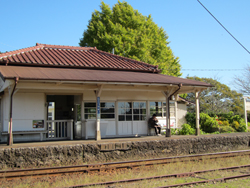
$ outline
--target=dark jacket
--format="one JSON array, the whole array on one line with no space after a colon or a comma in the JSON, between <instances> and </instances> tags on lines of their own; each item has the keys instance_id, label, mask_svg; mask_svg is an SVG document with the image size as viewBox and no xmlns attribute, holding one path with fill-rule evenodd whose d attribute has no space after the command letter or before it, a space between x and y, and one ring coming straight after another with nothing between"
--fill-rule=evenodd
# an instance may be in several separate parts
<instances>
[{"instance_id":1,"label":"dark jacket","mask_svg":"<svg viewBox=\"0 0 250 188\"><path fill-rule=\"evenodd\" d=\"M155 127L156 124L157 126L158 120L155 120L151 117L148 121L149 126L151 127Z\"/></svg>"}]
</instances>

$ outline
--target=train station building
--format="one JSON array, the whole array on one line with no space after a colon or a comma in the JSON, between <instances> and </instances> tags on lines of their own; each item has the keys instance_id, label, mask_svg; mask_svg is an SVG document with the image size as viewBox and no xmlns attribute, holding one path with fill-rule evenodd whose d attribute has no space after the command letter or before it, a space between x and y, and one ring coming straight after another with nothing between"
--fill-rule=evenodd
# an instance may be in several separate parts
<instances>
[{"instance_id":1,"label":"train station building","mask_svg":"<svg viewBox=\"0 0 250 188\"><path fill-rule=\"evenodd\" d=\"M90 47L82 47L36 44L36 46L0 54L0 132L1 143L14 140L14 142L23 141L71 140L78 139L95 139L143 136L151 134L147 121L153 114L157 114L160 124L166 127L166 135L170 137L170 127L177 128L183 123L185 112L184 100L179 98L178 94L194 92L196 96L196 111L200 112L198 102L200 92L212 86L207 83L160 74L161 70L156 66L109 53ZM198 122L200 113L196 113Z\"/></svg>"}]
</instances>

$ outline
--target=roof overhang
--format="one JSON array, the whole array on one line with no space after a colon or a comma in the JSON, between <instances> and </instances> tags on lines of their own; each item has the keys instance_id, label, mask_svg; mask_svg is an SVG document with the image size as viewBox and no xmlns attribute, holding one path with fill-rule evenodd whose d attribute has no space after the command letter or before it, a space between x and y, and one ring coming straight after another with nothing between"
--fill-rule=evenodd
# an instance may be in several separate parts
<instances>
[{"instance_id":1,"label":"roof overhang","mask_svg":"<svg viewBox=\"0 0 250 188\"><path fill-rule=\"evenodd\" d=\"M65 84L63 85L72 84L81 84L94 85L92 84L100 85L104 84L110 87L105 87L106 89L110 88L117 89L121 86L140 86L140 88L148 88L148 90L153 90L155 86L163 90L167 90L174 87L178 88L180 83L182 86L178 93L187 93L197 91L201 91L213 86L209 84L203 82L181 78L166 75L151 73L120 71L101 70L79 69L55 68L27 67L13 66L0 66L0 75L3 80L12 80L19 77L19 83L30 82L44 83Z\"/></svg>"}]
</instances>

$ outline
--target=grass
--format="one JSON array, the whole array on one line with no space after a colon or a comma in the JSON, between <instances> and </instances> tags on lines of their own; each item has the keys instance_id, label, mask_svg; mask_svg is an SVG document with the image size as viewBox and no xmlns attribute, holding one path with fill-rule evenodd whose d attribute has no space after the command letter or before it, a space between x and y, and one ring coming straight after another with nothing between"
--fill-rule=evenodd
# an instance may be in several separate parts
<instances>
[{"instance_id":1,"label":"grass","mask_svg":"<svg viewBox=\"0 0 250 188\"><path fill-rule=\"evenodd\" d=\"M21 180L17 180L7 181L6 180L0 181L0 187L22 187L63 187L72 185L93 183L95 182L112 181L145 177L156 176L171 174L188 172L211 169L242 165L250 164L250 160L248 156L221 159L215 160L190 161L185 163L178 163L163 165L157 165L150 167L142 167L137 169L131 170L124 170L111 172L91 174L84 174L80 173L71 175L63 175L58 177L54 176L35 179L29 178ZM122 187L156 187L173 184L184 183L192 181L199 181L202 179L192 178L187 178L177 179L174 178L170 179L162 179L143 181L136 183L126 185L122 185ZM229 172L213 172L205 175L205 177L209 179L219 178L225 176L231 176ZM97 186L100 187L105 187L103 186Z\"/></svg>"}]
</instances>

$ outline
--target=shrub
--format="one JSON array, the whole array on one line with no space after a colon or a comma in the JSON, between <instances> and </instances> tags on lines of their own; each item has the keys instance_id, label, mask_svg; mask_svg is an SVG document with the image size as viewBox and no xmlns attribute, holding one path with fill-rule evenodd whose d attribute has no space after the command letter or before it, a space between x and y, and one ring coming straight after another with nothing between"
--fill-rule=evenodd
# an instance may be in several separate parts
<instances>
[{"instance_id":1,"label":"shrub","mask_svg":"<svg viewBox=\"0 0 250 188\"><path fill-rule=\"evenodd\" d=\"M240 117L242 116L239 115L234 115L236 116L232 116L230 120L231 125L234 121L237 121L239 124L244 123L244 119Z\"/></svg>"},{"instance_id":2,"label":"shrub","mask_svg":"<svg viewBox=\"0 0 250 188\"><path fill-rule=\"evenodd\" d=\"M177 128L171 128L171 135L178 135L179 133L179 129Z\"/></svg>"},{"instance_id":3,"label":"shrub","mask_svg":"<svg viewBox=\"0 0 250 188\"><path fill-rule=\"evenodd\" d=\"M223 126L229 126L229 122L226 120L225 119L222 123Z\"/></svg>"},{"instance_id":4,"label":"shrub","mask_svg":"<svg viewBox=\"0 0 250 188\"><path fill-rule=\"evenodd\" d=\"M235 130L239 130L238 129L240 125L237 121L233 121L231 125L231 127L235 129Z\"/></svg>"},{"instance_id":5,"label":"shrub","mask_svg":"<svg viewBox=\"0 0 250 188\"><path fill-rule=\"evenodd\" d=\"M196 114L194 113L187 113L185 117L185 118L187 122L187 124L189 124L192 128L196 128Z\"/></svg>"},{"instance_id":6,"label":"shrub","mask_svg":"<svg viewBox=\"0 0 250 188\"><path fill-rule=\"evenodd\" d=\"M183 123L182 128L179 132L180 135L194 135L195 133L195 129L193 128L188 124L184 124Z\"/></svg>"},{"instance_id":7,"label":"shrub","mask_svg":"<svg viewBox=\"0 0 250 188\"><path fill-rule=\"evenodd\" d=\"M235 132L235 128L234 130L231 126L221 126L219 129L220 133L228 133Z\"/></svg>"},{"instance_id":8,"label":"shrub","mask_svg":"<svg viewBox=\"0 0 250 188\"><path fill-rule=\"evenodd\" d=\"M244 123L240 123L242 124L239 124L237 131L238 132L247 132L246 124Z\"/></svg>"},{"instance_id":9,"label":"shrub","mask_svg":"<svg viewBox=\"0 0 250 188\"><path fill-rule=\"evenodd\" d=\"M211 133L219 130L219 125L217 120L215 119L218 117L210 117L208 114L202 113L200 115L200 125L201 129L207 133Z\"/></svg>"}]
</instances>

